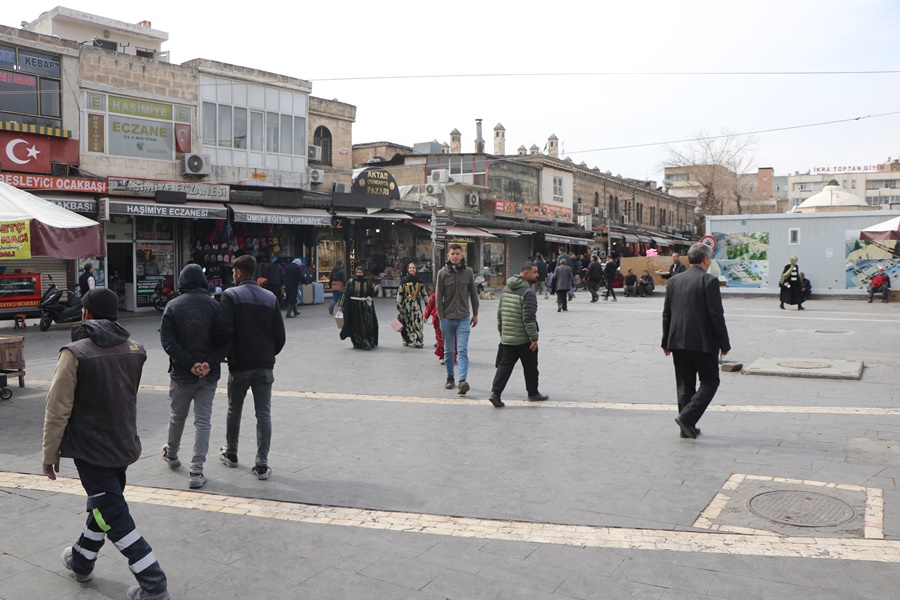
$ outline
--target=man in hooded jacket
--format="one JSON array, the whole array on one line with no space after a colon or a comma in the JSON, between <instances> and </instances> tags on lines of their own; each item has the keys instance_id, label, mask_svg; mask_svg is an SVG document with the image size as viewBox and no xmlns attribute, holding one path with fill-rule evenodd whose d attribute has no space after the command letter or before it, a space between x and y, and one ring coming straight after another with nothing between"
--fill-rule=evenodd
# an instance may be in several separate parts
<instances>
[{"instance_id":1,"label":"man in hooded jacket","mask_svg":"<svg viewBox=\"0 0 900 600\"><path fill-rule=\"evenodd\" d=\"M147 353L141 344L129 338L129 332L117 323L119 299L114 292L106 288L96 288L88 291L82 299L83 323L72 329L72 342L61 348L47 399L43 432L42 471L51 480L55 480L61 457L72 458L87 496L87 520L76 543L64 549L62 556L63 564L79 583L91 580L99 552L107 536L128 560L130 568L139 585L130 587L126 596L131 600L170 600L166 577L148 543L136 528L124 496L127 468L141 457L141 443L137 431L137 393Z\"/></svg>"},{"instance_id":2,"label":"man in hooded jacket","mask_svg":"<svg viewBox=\"0 0 900 600\"><path fill-rule=\"evenodd\" d=\"M200 265L190 263L180 273L178 286L181 294L168 303L162 317L160 335L162 347L169 356L170 389L169 394L171 408L167 444L162 448L163 460L174 470L181 465L178 454L186 419L192 403L194 408L195 439L189 473L189 488L200 488L206 483L203 468L209 446L210 424L213 400L221 371L220 364L229 351L229 343L214 340L215 324L220 310L219 303L209 296L207 279Z\"/></svg>"}]
</instances>

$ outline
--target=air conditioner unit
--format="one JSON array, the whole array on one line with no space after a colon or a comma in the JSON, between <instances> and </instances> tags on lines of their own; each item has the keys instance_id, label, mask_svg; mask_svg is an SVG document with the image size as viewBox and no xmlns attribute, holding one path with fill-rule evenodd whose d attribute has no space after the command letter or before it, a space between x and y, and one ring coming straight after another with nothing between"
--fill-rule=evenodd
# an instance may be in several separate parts
<instances>
[{"instance_id":1,"label":"air conditioner unit","mask_svg":"<svg viewBox=\"0 0 900 600\"><path fill-rule=\"evenodd\" d=\"M600 211L599 207L592 207L591 212L592 215L598 216L600 215Z\"/></svg>"},{"instance_id":2,"label":"air conditioner unit","mask_svg":"<svg viewBox=\"0 0 900 600\"><path fill-rule=\"evenodd\" d=\"M340 182L334 182L333 185L333 193L350 193L350 185L346 183Z\"/></svg>"},{"instance_id":3,"label":"air conditioner unit","mask_svg":"<svg viewBox=\"0 0 900 600\"><path fill-rule=\"evenodd\" d=\"M466 195L466 200L468 205L472 207L476 207L480 205L480 196L476 193L470 193Z\"/></svg>"},{"instance_id":4,"label":"air conditioner unit","mask_svg":"<svg viewBox=\"0 0 900 600\"><path fill-rule=\"evenodd\" d=\"M325 171L320 169L309 169L308 171L309 179L310 183L314 185L320 184L324 182L325 176Z\"/></svg>"},{"instance_id":5,"label":"air conditioner unit","mask_svg":"<svg viewBox=\"0 0 900 600\"><path fill-rule=\"evenodd\" d=\"M207 176L211 174L210 155L201 154L185 153L182 159L182 175Z\"/></svg>"},{"instance_id":6,"label":"air conditioner unit","mask_svg":"<svg viewBox=\"0 0 900 600\"><path fill-rule=\"evenodd\" d=\"M576 203L573 205L574 211L574 212L579 214L583 212L583 207L582 203Z\"/></svg>"},{"instance_id":7,"label":"air conditioner unit","mask_svg":"<svg viewBox=\"0 0 900 600\"><path fill-rule=\"evenodd\" d=\"M672 227L667 225L664 225L660 228L662 232L667 233L672 233L673 229Z\"/></svg>"},{"instance_id":8,"label":"air conditioner unit","mask_svg":"<svg viewBox=\"0 0 900 600\"><path fill-rule=\"evenodd\" d=\"M322 161L322 147L310 144L308 147L308 160L313 161Z\"/></svg>"},{"instance_id":9,"label":"air conditioner unit","mask_svg":"<svg viewBox=\"0 0 900 600\"><path fill-rule=\"evenodd\" d=\"M425 191L426 195L431 196L438 196L442 195L444 187L443 185L435 183L430 183L425 185Z\"/></svg>"},{"instance_id":10,"label":"air conditioner unit","mask_svg":"<svg viewBox=\"0 0 900 600\"><path fill-rule=\"evenodd\" d=\"M450 174L449 170L442 169L438 169L432 171L430 178L430 183L438 183L442 184L450 182Z\"/></svg>"},{"instance_id":11,"label":"air conditioner unit","mask_svg":"<svg viewBox=\"0 0 900 600\"><path fill-rule=\"evenodd\" d=\"M628 216L626 215L621 215L620 218L620 223L624 225L627 224L628 224Z\"/></svg>"}]
</instances>

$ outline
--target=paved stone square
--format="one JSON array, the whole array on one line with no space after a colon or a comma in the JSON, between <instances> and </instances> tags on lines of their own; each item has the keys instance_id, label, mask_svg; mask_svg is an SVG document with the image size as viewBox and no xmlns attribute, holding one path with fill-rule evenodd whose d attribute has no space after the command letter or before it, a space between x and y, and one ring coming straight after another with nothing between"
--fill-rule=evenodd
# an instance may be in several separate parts
<instances>
[{"instance_id":1,"label":"paved stone square","mask_svg":"<svg viewBox=\"0 0 900 600\"><path fill-rule=\"evenodd\" d=\"M860 381L726 374L697 440L680 440L674 421L674 370L660 349L662 296L592 304L580 293L567 313L557 313L552 300L539 301L541 387L549 402L528 403L518 366L503 396L507 408L494 409L487 400L497 345L495 301L485 301L470 343L470 391L464 398L443 388L445 373L433 352L430 325L424 349L407 348L387 325L394 315L392 300L378 300L381 346L373 352L357 351L340 339L325 306L305 306L299 318L287 321L288 343L276 366L273 402L272 479L260 482L249 473L255 447L253 410L245 410L239 469L220 465L214 452L223 443L226 402L223 380L215 402L206 487L189 491L186 468L171 472L159 457L168 424L166 357L158 342L158 314L127 317L122 324L149 349L139 401L143 457L129 469L128 497L135 519L167 571L173 598L420 599L566 598L733 599L774 598L849 599L900 598L900 498L896 489L900 468L900 308L856 299L812 300L804 312L781 311L771 297L724 299L733 348L728 358L748 365L759 359L863 361ZM133 581L125 561L110 544L103 547L93 582L78 585L61 565L58 554L78 536L84 517L84 495L70 460L64 460L57 483L39 476L43 406L58 349L68 341L68 326L43 333L31 326L26 333L27 384L0 406L0 599L122 598ZM810 490L846 501L858 512L849 526L802 528L768 522L746 506L754 482L763 490ZM188 423L182 453L189 449L194 432Z\"/></svg>"}]
</instances>

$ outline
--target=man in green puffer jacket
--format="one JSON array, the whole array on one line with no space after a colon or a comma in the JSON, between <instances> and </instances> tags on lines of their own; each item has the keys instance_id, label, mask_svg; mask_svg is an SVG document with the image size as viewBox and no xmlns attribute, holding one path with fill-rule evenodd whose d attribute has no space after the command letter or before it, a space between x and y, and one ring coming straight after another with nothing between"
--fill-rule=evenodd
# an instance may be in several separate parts
<instances>
[{"instance_id":1,"label":"man in green puffer jacket","mask_svg":"<svg viewBox=\"0 0 900 600\"><path fill-rule=\"evenodd\" d=\"M501 340L496 366L497 370L493 381L490 400L496 408L504 407L501 396L516 363L521 360L529 401L543 401L549 398L538 391L538 345L539 329L536 317L538 305L537 298L531 287L538 277L538 268L533 262L527 262L522 265L520 273L509 278L506 287L502 290L498 307L497 322Z\"/></svg>"}]
</instances>

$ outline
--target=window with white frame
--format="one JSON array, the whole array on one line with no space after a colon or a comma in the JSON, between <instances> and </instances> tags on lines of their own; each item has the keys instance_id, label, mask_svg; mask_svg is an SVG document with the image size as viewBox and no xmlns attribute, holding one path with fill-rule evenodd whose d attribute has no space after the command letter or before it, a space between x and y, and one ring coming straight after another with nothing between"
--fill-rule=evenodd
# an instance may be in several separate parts
<instances>
[{"instance_id":1,"label":"window with white frame","mask_svg":"<svg viewBox=\"0 0 900 600\"><path fill-rule=\"evenodd\" d=\"M564 202L563 182L563 178L553 176L553 201L558 202Z\"/></svg>"},{"instance_id":2,"label":"window with white frame","mask_svg":"<svg viewBox=\"0 0 900 600\"><path fill-rule=\"evenodd\" d=\"M790 228L789 231L789 242L788 240L789 245L800 245L800 228Z\"/></svg>"},{"instance_id":3,"label":"window with white frame","mask_svg":"<svg viewBox=\"0 0 900 600\"><path fill-rule=\"evenodd\" d=\"M200 79L201 143L210 150L218 149L227 151L217 153L215 163L243 166L248 164L248 154L263 158L249 159L250 166L261 166L265 156L301 157L305 160L307 153L306 127L308 111L308 94L296 91L253 83L247 83L203 74Z\"/></svg>"}]
</instances>

